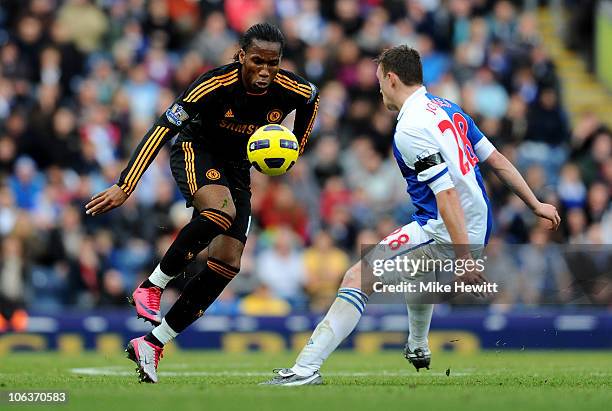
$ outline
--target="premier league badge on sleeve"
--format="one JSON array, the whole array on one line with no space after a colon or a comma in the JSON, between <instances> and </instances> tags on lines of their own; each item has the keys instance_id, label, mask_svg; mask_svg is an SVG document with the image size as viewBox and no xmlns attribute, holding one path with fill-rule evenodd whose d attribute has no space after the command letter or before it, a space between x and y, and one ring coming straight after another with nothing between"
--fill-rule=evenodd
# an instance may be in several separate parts
<instances>
[{"instance_id":1,"label":"premier league badge on sleeve","mask_svg":"<svg viewBox=\"0 0 612 411\"><path fill-rule=\"evenodd\" d=\"M169 122L177 126L181 126L183 122L189 119L189 116L182 106L178 104L174 104L171 108L166 111L166 116Z\"/></svg>"}]
</instances>

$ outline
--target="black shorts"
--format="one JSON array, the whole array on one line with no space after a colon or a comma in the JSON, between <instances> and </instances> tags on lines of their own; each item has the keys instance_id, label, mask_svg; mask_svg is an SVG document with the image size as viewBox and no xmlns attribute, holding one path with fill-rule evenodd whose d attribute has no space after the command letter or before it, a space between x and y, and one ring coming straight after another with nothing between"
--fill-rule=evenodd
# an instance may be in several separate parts
<instances>
[{"instance_id":1,"label":"black shorts","mask_svg":"<svg viewBox=\"0 0 612 411\"><path fill-rule=\"evenodd\" d=\"M226 186L230 190L236 210L236 216L232 225L225 234L238 240L245 244L250 226L251 218L250 166L246 162L240 163L221 159L205 149L195 142L183 141L178 140L171 148L170 159L171 170L181 192L186 200L186 206L191 208L193 201L193 195L200 188L206 185L215 184Z\"/></svg>"}]
</instances>

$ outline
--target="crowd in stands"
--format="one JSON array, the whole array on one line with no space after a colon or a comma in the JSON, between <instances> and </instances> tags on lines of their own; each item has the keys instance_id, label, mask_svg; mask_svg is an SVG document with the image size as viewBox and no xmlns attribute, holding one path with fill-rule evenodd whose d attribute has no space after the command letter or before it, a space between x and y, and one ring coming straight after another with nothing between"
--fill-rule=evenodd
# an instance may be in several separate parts
<instances>
[{"instance_id":1,"label":"crowd in stands","mask_svg":"<svg viewBox=\"0 0 612 411\"><path fill-rule=\"evenodd\" d=\"M612 244L610 192L612 185L612 133L592 114L586 113L571 125L560 98L563 86L540 38L535 14L522 10L522 2L475 0L6 0L0 6L0 303L0 329L13 313L110 308L127 309L126 296L156 265L178 231L191 217L169 171L168 146L161 151L126 204L106 215L92 217L83 213L87 199L116 181L129 156L152 123L201 72L229 62L236 51L238 35L254 22L268 21L279 25L287 39L282 66L303 76L320 87L321 103L317 122L304 155L288 175L273 179L252 171L253 224L238 277L211 308L212 313L282 315L294 310L324 311L332 301L343 273L359 256L363 244L374 244L411 218L413 208L390 150L396 117L382 106L373 58L386 47L407 43L421 52L427 90L461 104L500 151L518 167L539 198L558 206L564 223L557 232L550 232L483 166L494 213L493 245L531 244L521 258L511 258L499 268L518 279L500 302L511 305L571 302L577 275L571 264L561 263L563 251L550 251L546 264L535 250L548 244ZM166 305L203 263L200 259L163 294ZM592 285L584 301L610 305L611 298ZM594 270L609 270L609 260L596 262Z\"/></svg>"}]
</instances>

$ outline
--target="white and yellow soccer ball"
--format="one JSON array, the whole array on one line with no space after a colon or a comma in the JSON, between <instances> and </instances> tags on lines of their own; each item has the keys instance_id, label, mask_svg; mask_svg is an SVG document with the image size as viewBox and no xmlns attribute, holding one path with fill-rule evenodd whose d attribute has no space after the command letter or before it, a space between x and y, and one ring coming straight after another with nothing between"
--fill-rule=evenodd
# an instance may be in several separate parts
<instances>
[{"instance_id":1,"label":"white and yellow soccer ball","mask_svg":"<svg viewBox=\"0 0 612 411\"><path fill-rule=\"evenodd\" d=\"M294 134L284 126L277 124L268 124L257 129L249 139L247 147L247 153L248 159L252 166L258 171L270 176L277 176L285 173L296 163L299 153L299 146L298 141Z\"/></svg>"}]
</instances>

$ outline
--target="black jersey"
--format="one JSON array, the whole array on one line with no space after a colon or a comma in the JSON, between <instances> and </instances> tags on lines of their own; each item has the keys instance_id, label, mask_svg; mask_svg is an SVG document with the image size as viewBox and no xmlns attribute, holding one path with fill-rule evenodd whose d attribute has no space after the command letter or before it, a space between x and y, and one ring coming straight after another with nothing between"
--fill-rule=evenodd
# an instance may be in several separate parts
<instances>
[{"instance_id":1,"label":"black jersey","mask_svg":"<svg viewBox=\"0 0 612 411\"><path fill-rule=\"evenodd\" d=\"M314 85L294 73L281 69L267 90L261 94L248 93L241 80L241 65L237 61L214 69L203 74L183 92L145 135L133 154L127 166L121 173L118 184L128 195L132 193L142 175L164 144L178 133L177 142L191 141L217 157L230 161L247 163L246 156L247 141L257 128L270 123L280 123L291 111L296 110L293 132L299 140L301 154L312 130L318 109L319 101L318 90Z\"/></svg>"}]
</instances>

